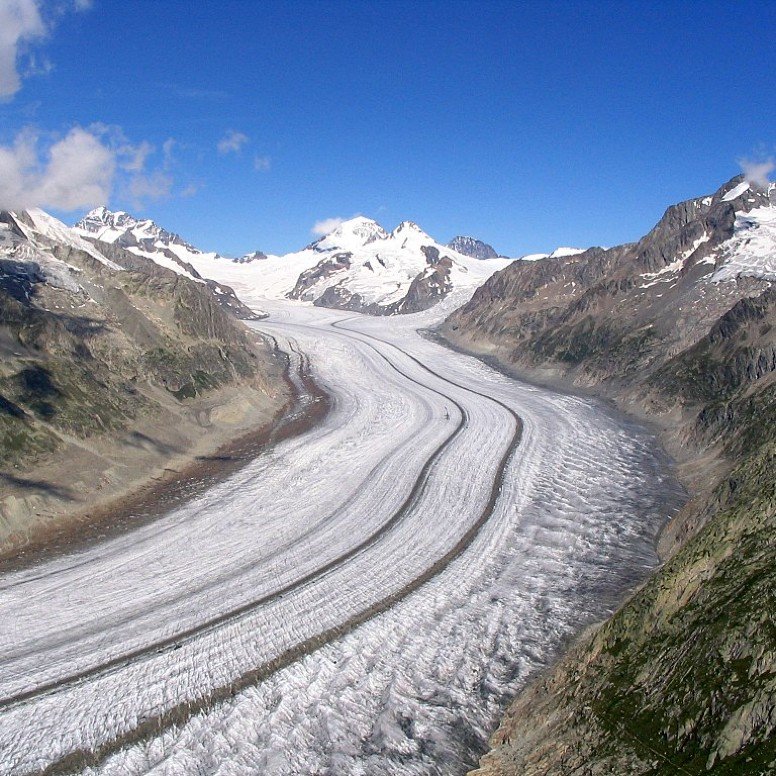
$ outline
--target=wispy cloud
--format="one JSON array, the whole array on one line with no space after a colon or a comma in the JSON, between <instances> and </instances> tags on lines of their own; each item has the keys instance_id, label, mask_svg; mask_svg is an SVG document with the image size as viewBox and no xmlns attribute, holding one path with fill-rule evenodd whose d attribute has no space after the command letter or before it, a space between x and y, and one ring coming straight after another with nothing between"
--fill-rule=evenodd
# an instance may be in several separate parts
<instances>
[{"instance_id":1,"label":"wispy cloud","mask_svg":"<svg viewBox=\"0 0 776 776\"><path fill-rule=\"evenodd\" d=\"M50 74L54 71L54 63L44 55L40 55L30 51L24 71L21 75L23 79L33 76L46 76Z\"/></svg>"},{"instance_id":2,"label":"wispy cloud","mask_svg":"<svg viewBox=\"0 0 776 776\"><path fill-rule=\"evenodd\" d=\"M746 180L758 187L763 188L767 187L769 182L769 177L776 167L773 157L769 157L764 159L740 159L739 163Z\"/></svg>"},{"instance_id":3,"label":"wispy cloud","mask_svg":"<svg viewBox=\"0 0 776 776\"><path fill-rule=\"evenodd\" d=\"M141 207L145 201L152 200L150 201L165 199L170 197L173 185L173 177L159 170L157 170L147 175L144 174L132 176L129 182L129 190L133 203L137 208Z\"/></svg>"},{"instance_id":4,"label":"wispy cloud","mask_svg":"<svg viewBox=\"0 0 776 776\"><path fill-rule=\"evenodd\" d=\"M144 169L149 155L154 152L154 146L147 141L143 141L139 144L134 146L129 144L125 146L121 149L121 154L124 158L122 165L123 169L132 172L138 172Z\"/></svg>"},{"instance_id":5,"label":"wispy cloud","mask_svg":"<svg viewBox=\"0 0 776 776\"><path fill-rule=\"evenodd\" d=\"M244 133L233 130L228 130L222 139L218 142L217 147L219 154L225 155L231 153L239 153L244 145L248 142L248 137Z\"/></svg>"},{"instance_id":6,"label":"wispy cloud","mask_svg":"<svg viewBox=\"0 0 776 776\"><path fill-rule=\"evenodd\" d=\"M100 122L94 122L87 128L90 132L102 138L114 152L121 169L131 172L141 172L145 169L147 160L155 151L155 147L149 142L145 140L137 143L131 141L120 126L107 124Z\"/></svg>"},{"instance_id":7,"label":"wispy cloud","mask_svg":"<svg viewBox=\"0 0 776 776\"><path fill-rule=\"evenodd\" d=\"M45 75L53 71L53 64L45 57L31 51L31 47L46 38L63 15L73 11L80 12L89 10L93 4L92 0L68 0L68 2L58 2L39 0L0 0L0 99L9 99L20 90L23 78L35 75Z\"/></svg>"},{"instance_id":8,"label":"wispy cloud","mask_svg":"<svg viewBox=\"0 0 776 776\"><path fill-rule=\"evenodd\" d=\"M254 168L256 171L263 172L269 171L271 167L271 160L269 156L256 156L254 159Z\"/></svg>"},{"instance_id":9,"label":"wispy cloud","mask_svg":"<svg viewBox=\"0 0 776 776\"><path fill-rule=\"evenodd\" d=\"M311 230L311 234L318 236L323 236L330 233L340 225L345 220L340 217L332 217L316 221Z\"/></svg>"},{"instance_id":10,"label":"wispy cloud","mask_svg":"<svg viewBox=\"0 0 776 776\"><path fill-rule=\"evenodd\" d=\"M180 192L180 197L185 198L189 198L195 196L201 189L203 185L195 183L190 183L183 188Z\"/></svg>"},{"instance_id":11,"label":"wispy cloud","mask_svg":"<svg viewBox=\"0 0 776 776\"><path fill-rule=\"evenodd\" d=\"M0 147L0 210L19 210L39 206L69 211L104 204L108 201L116 169L115 153L94 134L82 128L74 128L63 138L54 142L41 153L41 139L36 131L28 129L20 132L11 146Z\"/></svg>"},{"instance_id":12,"label":"wispy cloud","mask_svg":"<svg viewBox=\"0 0 776 776\"><path fill-rule=\"evenodd\" d=\"M18 68L18 60L22 49L32 41L43 38L47 31L39 10L38 3L34 0L3 0L0 4L0 97L12 97L21 87L21 78Z\"/></svg>"},{"instance_id":13,"label":"wispy cloud","mask_svg":"<svg viewBox=\"0 0 776 776\"><path fill-rule=\"evenodd\" d=\"M174 161L173 152L178 142L173 138L169 138L162 144L163 162L164 169L169 169L172 165Z\"/></svg>"}]
</instances>

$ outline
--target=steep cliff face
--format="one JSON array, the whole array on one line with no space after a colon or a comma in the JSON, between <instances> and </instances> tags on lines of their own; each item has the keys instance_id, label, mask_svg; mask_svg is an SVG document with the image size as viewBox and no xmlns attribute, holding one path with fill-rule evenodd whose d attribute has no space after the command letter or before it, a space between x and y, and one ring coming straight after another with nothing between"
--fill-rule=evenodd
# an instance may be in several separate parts
<instances>
[{"instance_id":1,"label":"steep cliff face","mask_svg":"<svg viewBox=\"0 0 776 776\"><path fill-rule=\"evenodd\" d=\"M499 355L507 363L566 377L579 384L608 386L638 373L640 381L667 359L695 344L738 300L754 296L766 289L776 269L746 246L758 240L767 256L773 249L774 189L756 191L749 188L739 193L740 181L736 178L714 195L670 207L655 228L637 243L606 250L595 248L576 255L531 262L516 262L494 276L476 291L469 303L453 314L444 325L443 333L460 344Z\"/></svg>"},{"instance_id":2,"label":"steep cliff face","mask_svg":"<svg viewBox=\"0 0 776 776\"><path fill-rule=\"evenodd\" d=\"M507 369L536 379L580 387L613 399L624 409L657 422L668 448L678 457L692 500L663 532L660 548L667 561L650 582L637 592L609 622L582 638L559 664L520 696L508 712L478 773L484 776L515 774L765 774L776 770L776 627L772 614L776 600L776 477L776 293L775 189L756 189L739 177L711 195L670 207L655 228L638 243L530 264L519 262L496 275L444 323L442 334L458 346L496 359Z\"/></svg>"}]
</instances>

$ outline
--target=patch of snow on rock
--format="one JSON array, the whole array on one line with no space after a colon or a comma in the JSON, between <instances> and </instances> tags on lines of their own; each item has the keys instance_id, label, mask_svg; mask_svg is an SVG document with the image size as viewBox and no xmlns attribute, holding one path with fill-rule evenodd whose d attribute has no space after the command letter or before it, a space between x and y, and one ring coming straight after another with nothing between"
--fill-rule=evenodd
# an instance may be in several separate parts
<instances>
[{"instance_id":1,"label":"patch of snow on rock","mask_svg":"<svg viewBox=\"0 0 776 776\"><path fill-rule=\"evenodd\" d=\"M745 213L739 213L736 218L733 237L726 244L724 250L724 263L711 278L714 282L734 280L741 275L767 280L776 280L776 207L760 207Z\"/></svg>"},{"instance_id":2,"label":"patch of snow on rock","mask_svg":"<svg viewBox=\"0 0 776 776\"><path fill-rule=\"evenodd\" d=\"M748 190L749 190L750 186L749 181L743 181L728 192L722 197L722 201L731 201L739 197Z\"/></svg>"}]
</instances>

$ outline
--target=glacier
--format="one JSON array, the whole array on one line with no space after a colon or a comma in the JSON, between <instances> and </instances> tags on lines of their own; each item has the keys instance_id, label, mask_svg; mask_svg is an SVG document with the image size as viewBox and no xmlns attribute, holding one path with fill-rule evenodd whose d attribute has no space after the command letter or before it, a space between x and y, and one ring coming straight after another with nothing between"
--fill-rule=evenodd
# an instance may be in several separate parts
<instances>
[{"instance_id":1,"label":"glacier","mask_svg":"<svg viewBox=\"0 0 776 776\"><path fill-rule=\"evenodd\" d=\"M553 392L510 379L476 359L452 352L422 334L460 300L450 299L425 313L385 319L254 297L248 287L237 290L243 299L270 312L270 319L249 324L277 341L297 371L306 358L316 380L332 396L332 409L319 426L273 447L226 480L173 511L130 532L0 576L0 772L24 775L58 767L90 774L453 774L474 766L503 707L531 673L545 665L578 628L604 617L657 563L653 540L683 497L651 435L592 399Z\"/></svg>"}]
</instances>

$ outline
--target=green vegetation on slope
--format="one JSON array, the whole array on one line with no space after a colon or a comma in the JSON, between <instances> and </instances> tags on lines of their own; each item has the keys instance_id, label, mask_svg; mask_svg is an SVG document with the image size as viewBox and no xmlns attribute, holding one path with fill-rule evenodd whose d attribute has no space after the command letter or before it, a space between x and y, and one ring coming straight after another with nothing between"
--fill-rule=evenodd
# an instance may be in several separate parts
<instances>
[{"instance_id":1,"label":"green vegetation on slope","mask_svg":"<svg viewBox=\"0 0 776 776\"><path fill-rule=\"evenodd\" d=\"M714 493L723 505L715 517L604 627L594 644L598 654L585 669L589 685L575 702L587 705L601 734L596 756L614 763L628 761L628 750L642 765L633 773L657 774L760 774L776 767L776 602L776 405L772 394L762 397L755 425L768 436L746 453L743 461Z\"/></svg>"}]
</instances>

